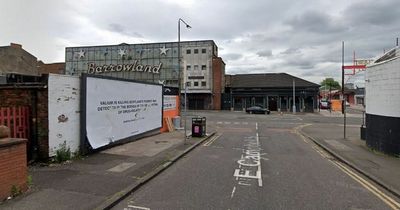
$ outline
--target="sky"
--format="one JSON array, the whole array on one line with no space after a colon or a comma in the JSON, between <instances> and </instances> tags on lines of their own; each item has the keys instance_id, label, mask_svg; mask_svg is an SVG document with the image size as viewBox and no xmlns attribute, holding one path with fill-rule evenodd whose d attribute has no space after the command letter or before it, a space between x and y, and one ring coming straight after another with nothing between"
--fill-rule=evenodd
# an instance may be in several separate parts
<instances>
[{"instance_id":1,"label":"sky","mask_svg":"<svg viewBox=\"0 0 400 210\"><path fill-rule=\"evenodd\" d=\"M226 62L226 74L269 73L277 73L284 72L317 83L328 77L341 81L342 40L345 44L345 65L351 65L354 51L357 58L376 58L396 45L396 38L400 36L400 9L399 0L245 0L96 0L64 1L60 0L0 0L0 46L8 46L11 42L22 44L24 49L46 63L65 62L65 47L144 43L177 41L178 21L180 17L193 28L187 29L181 25L181 40L214 40L219 48L219 55ZM354 83L359 86L363 86L364 78L362 71L354 76L346 76L345 81Z\"/></svg>"}]
</instances>

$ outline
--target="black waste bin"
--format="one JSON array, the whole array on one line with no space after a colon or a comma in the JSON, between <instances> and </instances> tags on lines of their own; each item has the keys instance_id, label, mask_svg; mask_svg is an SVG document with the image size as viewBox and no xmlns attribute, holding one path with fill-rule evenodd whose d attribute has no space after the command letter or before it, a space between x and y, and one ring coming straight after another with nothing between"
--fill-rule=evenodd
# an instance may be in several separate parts
<instances>
[{"instance_id":1,"label":"black waste bin","mask_svg":"<svg viewBox=\"0 0 400 210\"><path fill-rule=\"evenodd\" d=\"M360 128L360 133L361 135L360 136L361 140L366 140L366 128L363 124Z\"/></svg>"},{"instance_id":2,"label":"black waste bin","mask_svg":"<svg viewBox=\"0 0 400 210\"><path fill-rule=\"evenodd\" d=\"M206 134L206 117L193 117L192 120L192 137L204 137Z\"/></svg>"}]
</instances>

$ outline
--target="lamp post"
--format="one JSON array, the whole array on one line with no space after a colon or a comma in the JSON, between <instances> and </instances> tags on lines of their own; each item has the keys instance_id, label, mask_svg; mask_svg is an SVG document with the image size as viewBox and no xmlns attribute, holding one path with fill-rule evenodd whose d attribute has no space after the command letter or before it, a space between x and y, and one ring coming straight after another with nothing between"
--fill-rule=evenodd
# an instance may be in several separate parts
<instances>
[{"instance_id":1,"label":"lamp post","mask_svg":"<svg viewBox=\"0 0 400 210\"><path fill-rule=\"evenodd\" d=\"M185 24L186 28L190 29L192 27L186 23L183 19L179 18L178 23L178 73L179 73L178 77L179 95L180 97L181 93L181 83L182 85L181 78L181 73L182 75L181 68L181 61L180 36L180 24L181 22ZM184 114L184 142L186 145L187 136L186 117L187 106L186 105L186 95L187 85L185 81L184 88L184 109L185 107ZM182 113L180 107L180 112Z\"/></svg>"},{"instance_id":2,"label":"lamp post","mask_svg":"<svg viewBox=\"0 0 400 210\"><path fill-rule=\"evenodd\" d=\"M293 104L292 108L293 114L296 114L296 110L295 97L295 81L293 78Z\"/></svg>"}]
</instances>

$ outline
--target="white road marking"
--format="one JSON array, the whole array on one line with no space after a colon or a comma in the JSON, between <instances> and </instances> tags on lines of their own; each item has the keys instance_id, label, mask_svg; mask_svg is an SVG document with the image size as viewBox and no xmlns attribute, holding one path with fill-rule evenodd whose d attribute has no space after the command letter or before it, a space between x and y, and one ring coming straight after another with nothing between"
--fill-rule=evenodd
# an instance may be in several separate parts
<instances>
[{"instance_id":1,"label":"white road marking","mask_svg":"<svg viewBox=\"0 0 400 210\"><path fill-rule=\"evenodd\" d=\"M137 206L129 205L128 204L128 209L126 210L132 210L136 209L145 210L150 210L150 208Z\"/></svg>"},{"instance_id":2,"label":"white road marking","mask_svg":"<svg viewBox=\"0 0 400 210\"><path fill-rule=\"evenodd\" d=\"M234 122L235 125L239 125L241 123L239 122Z\"/></svg>"},{"instance_id":3,"label":"white road marking","mask_svg":"<svg viewBox=\"0 0 400 210\"><path fill-rule=\"evenodd\" d=\"M224 124L231 124L231 122L224 122Z\"/></svg>"},{"instance_id":4,"label":"white road marking","mask_svg":"<svg viewBox=\"0 0 400 210\"><path fill-rule=\"evenodd\" d=\"M242 122L243 125L248 125L248 122Z\"/></svg>"},{"instance_id":5,"label":"white road marking","mask_svg":"<svg viewBox=\"0 0 400 210\"><path fill-rule=\"evenodd\" d=\"M234 186L231 194L231 198L233 198L236 188L236 186Z\"/></svg>"},{"instance_id":6,"label":"white road marking","mask_svg":"<svg viewBox=\"0 0 400 210\"><path fill-rule=\"evenodd\" d=\"M240 185L250 185L251 179L258 179L258 186L261 187L263 186L262 182L261 157L261 148L260 144L258 130L254 138L254 136L249 137L245 137L245 143L244 148L242 152L241 157L237 162L239 165L239 169L235 169L233 176L238 180ZM256 123L256 131L258 128L258 123ZM256 171L254 167L257 167Z\"/></svg>"},{"instance_id":7,"label":"white road marking","mask_svg":"<svg viewBox=\"0 0 400 210\"><path fill-rule=\"evenodd\" d=\"M259 162L257 174L259 178L258 179L258 183L260 187L262 187L262 183L261 168L261 162L260 160ZM257 130L256 136L257 144L260 145L259 142L259 137L258 132ZM260 153L258 153L258 155L259 161L260 159ZM258 126L257 122L256 125L257 126ZM257 129L258 131L258 128Z\"/></svg>"},{"instance_id":8,"label":"white road marking","mask_svg":"<svg viewBox=\"0 0 400 210\"><path fill-rule=\"evenodd\" d=\"M247 186L251 186L251 184L239 181L238 184L240 185Z\"/></svg>"},{"instance_id":9,"label":"white road marking","mask_svg":"<svg viewBox=\"0 0 400 210\"><path fill-rule=\"evenodd\" d=\"M224 123L220 121L218 122L216 123L218 124L222 124Z\"/></svg>"}]
</instances>

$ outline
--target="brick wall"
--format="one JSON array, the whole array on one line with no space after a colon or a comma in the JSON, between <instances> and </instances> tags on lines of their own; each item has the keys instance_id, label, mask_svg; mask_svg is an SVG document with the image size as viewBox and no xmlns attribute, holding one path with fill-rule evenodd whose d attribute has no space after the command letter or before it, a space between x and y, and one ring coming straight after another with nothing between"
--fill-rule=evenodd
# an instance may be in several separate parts
<instances>
[{"instance_id":1,"label":"brick wall","mask_svg":"<svg viewBox=\"0 0 400 210\"><path fill-rule=\"evenodd\" d=\"M22 192L27 189L27 175L28 177L27 168L26 143L27 141L24 139L14 139L7 138L3 139L0 139L0 200L3 200L12 194L12 189L14 185L16 190Z\"/></svg>"},{"instance_id":2,"label":"brick wall","mask_svg":"<svg viewBox=\"0 0 400 210\"><path fill-rule=\"evenodd\" d=\"M38 153L40 159L47 159L49 154L49 140L48 136L49 132L48 119L48 93L47 89L39 91L38 92L38 98L37 113L37 117L36 119L37 123Z\"/></svg>"},{"instance_id":3,"label":"brick wall","mask_svg":"<svg viewBox=\"0 0 400 210\"><path fill-rule=\"evenodd\" d=\"M213 60L213 68L212 66L213 72L213 99L213 109L216 110L220 110L221 108L221 95L224 91L225 79L225 64L222 59L223 58L218 57L214 57Z\"/></svg>"},{"instance_id":4,"label":"brick wall","mask_svg":"<svg viewBox=\"0 0 400 210\"><path fill-rule=\"evenodd\" d=\"M38 70L40 74L47 74L51 73L58 74L64 74L65 72L65 63L56 63L46 64L40 61L38 63Z\"/></svg>"},{"instance_id":5,"label":"brick wall","mask_svg":"<svg viewBox=\"0 0 400 210\"><path fill-rule=\"evenodd\" d=\"M23 49L21 45L12 43L11 42L10 46L4 46L0 47L0 73L14 73L26 75L39 75L37 67L37 58L28 52Z\"/></svg>"},{"instance_id":6,"label":"brick wall","mask_svg":"<svg viewBox=\"0 0 400 210\"><path fill-rule=\"evenodd\" d=\"M40 159L44 159L48 158L48 96L47 89L41 88L8 88L4 87L0 89L0 99L1 97L0 107L26 106L30 107L30 111L31 121L30 120L31 128L31 136L28 140L30 146L29 149L32 147L37 147L37 154L32 154Z\"/></svg>"}]
</instances>

